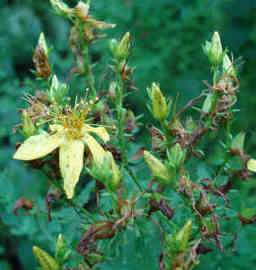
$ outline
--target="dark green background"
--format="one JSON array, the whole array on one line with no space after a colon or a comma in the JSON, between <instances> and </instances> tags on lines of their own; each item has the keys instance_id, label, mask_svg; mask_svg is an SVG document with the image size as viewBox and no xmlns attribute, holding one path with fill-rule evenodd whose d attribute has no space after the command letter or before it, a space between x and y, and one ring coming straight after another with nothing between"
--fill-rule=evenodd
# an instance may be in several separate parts
<instances>
[{"instance_id":1,"label":"dark green background","mask_svg":"<svg viewBox=\"0 0 256 270\"><path fill-rule=\"evenodd\" d=\"M175 97L178 91L180 95L179 103L183 104L196 95L205 87L201 80L210 80L208 61L203 54L201 47L205 40L209 40L214 30L220 31L224 47L228 47L235 58L242 57L243 63L240 67L240 88L237 120L234 124L235 130L243 130L247 132L246 147L251 154L256 154L256 143L254 139L256 122L255 112L256 98L255 94L256 34L256 1L252 0L156 0L92 0L91 10L95 18L117 24L117 28L106 31L110 37L119 39L127 30L132 34L134 46L131 66L135 67L134 76L135 84L139 89L139 93L129 98L130 105L138 113L146 113L145 88L154 81L159 82L163 91L168 96ZM31 86L32 75L29 69L33 69L32 56L39 34L43 31L47 38L48 45L55 46L51 59L58 77L63 80L72 66L72 57L67 41L70 25L51 10L47 0L0 0L0 129L0 209L1 213L0 228L0 269L33 269L34 261L31 250L31 245L38 244L50 251L53 247L54 237L61 231L65 234L65 224L71 224L68 219L57 224L49 225L46 218L42 219L35 213L31 216L13 216L12 209L14 202L21 196L29 197L37 201L40 209L45 212L43 197L46 191L45 179L38 173L25 168L21 162L12 160L16 142L22 137L18 135L10 135L12 126L20 120L16 109L24 107L23 95L26 91L32 93ZM237 252L230 254L211 253L201 258L202 263L198 269L252 269L256 262L256 254L255 225L250 225L239 234ZM103 72L102 67L108 63L109 57L107 38L94 44L91 55L95 73ZM241 185L241 190L234 193L238 208L242 205L255 205L255 186L253 181ZM146 253L136 261L138 268L157 269L150 264L151 260L145 259ZM129 245L124 255L132 260L136 245ZM81 81L75 79L71 81L73 91L81 92ZM119 261L111 265L112 269L124 269L124 265ZM72 217L72 213L62 211L59 216L66 215ZM132 266L126 266L125 269L138 269ZM77 1L67 1L71 6Z\"/></svg>"}]
</instances>

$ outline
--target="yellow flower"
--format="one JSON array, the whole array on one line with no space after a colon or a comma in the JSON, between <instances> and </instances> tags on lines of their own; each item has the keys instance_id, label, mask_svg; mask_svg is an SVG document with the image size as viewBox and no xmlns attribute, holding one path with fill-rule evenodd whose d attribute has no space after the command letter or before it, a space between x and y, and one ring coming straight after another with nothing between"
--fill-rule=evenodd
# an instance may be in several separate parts
<instances>
[{"instance_id":1,"label":"yellow flower","mask_svg":"<svg viewBox=\"0 0 256 270\"><path fill-rule=\"evenodd\" d=\"M85 124L84 121L90 109L87 109L83 111L79 111L76 105L74 111L67 114L60 114L56 122L60 122L62 124L56 124L50 125L51 134L47 133L42 134L29 137L18 149L13 158L21 160L32 160L44 157L59 147L59 163L61 174L64 180L64 189L68 198L72 198L74 194L74 190L77 183L83 167L83 162L84 150L85 144L89 149L93 158L96 163L103 163L104 159L105 151L102 147L91 134L91 133L95 134L105 142L109 141L109 135L104 127L93 127L89 124Z\"/></svg>"}]
</instances>

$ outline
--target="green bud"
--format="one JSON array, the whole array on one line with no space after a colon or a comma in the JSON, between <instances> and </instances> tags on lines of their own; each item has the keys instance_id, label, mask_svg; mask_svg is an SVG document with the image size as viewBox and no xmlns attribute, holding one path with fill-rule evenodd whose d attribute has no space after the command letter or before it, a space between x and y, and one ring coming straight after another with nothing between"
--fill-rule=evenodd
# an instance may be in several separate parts
<instances>
[{"instance_id":1,"label":"green bud","mask_svg":"<svg viewBox=\"0 0 256 270\"><path fill-rule=\"evenodd\" d=\"M48 56L48 47L46 41L45 36L43 32L41 32L39 37L38 44L44 51L47 56Z\"/></svg>"},{"instance_id":2,"label":"green bud","mask_svg":"<svg viewBox=\"0 0 256 270\"><path fill-rule=\"evenodd\" d=\"M242 152L244 150L244 146L245 134L244 132L241 132L239 133L232 139L231 146L232 149L236 149Z\"/></svg>"},{"instance_id":3,"label":"green bud","mask_svg":"<svg viewBox=\"0 0 256 270\"><path fill-rule=\"evenodd\" d=\"M120 187L120 180L121 182L120 172L118 166L117 166L113 157L111 153L109 152L106 153L111 155L111 164L112 172L112 176L109 182L109 187L110 185L111 190L115 191L116 190Z\"/></svg>"},{"instance_id":4,"label":"green bud","mask_svg":"<svg viewBox=\"0 0 256 270\"><path fill-rule=\"evenodd\" d=\"M169 109L165 98L162 93L158 84L154 83L153 82L151 87L147 89L148 91L149 97L151 98L152 104L152 111L153 117L157 120L161 121L166 119L167 118L169 113Z\"/></svg>"},{"instance_id":5,"label":"green bud","mask_svg":"<svg viewBox=\"0 0 256 270\"><path fill-rule=\"evenodd\" d=\"M84 20L85 20L88 15L89 10L89 6L90 7L88 3L85 3L81 1L79 1L77 5L72 9L72 13L78 17L79 19Z\"/></svg>"},{"instance_id":6,"label":"green bud","mask_svg":"<svg viewBox=\"0 0 256 270\"><path fill-rule=\"evenodd\" d=\"M149 152L148 151L144 151L144 158L152 174L158 178L155 180L159 180L160 183L166 185L171 184L172 180L172 178L169 174L168 168L159 160L155 157Z\"/></svg>"},{"instance_id":7,"label":"green bud","mask_svg":"<svg viewBox=\"0 0 256 270\"><path fill-rule=\"evenodd\" d=\"M69 254L67 250L67 244L65 240L64 239L62 234L59 234L56 242L56 246L55 257L59 262L64 262L67 258L67 257Z\"/></svg>"},{"instance_id":8,"label":"green bud","mask_svg":"<svg viewBox=\"0 0 256 270\"><path fill-rule=\"evenodd\" d=\"M177 143L171 148L170 152L167 152L168 158L168 164L172 167L177 168L177 169L181 167L184 161L185 157L185 153L181 147L179 143Z\"/></svg>"},{"instance_id":9,"label":"green bud","mask_svg":"<svg viewBox=\"0 0 256 270\"><path fill-rule=\"evenodd\" d=\"M127 59L129 55L129 50L131 41L131 37L129 32L127 32L123 37L119 43L116 49L116 56L119 61L122 61Z\"/></svg>"},{"instance_id":10,"label":"green bud","mask_svg":"<svg viewBox=\"0 0 256 270\"><path fill-rule=\"evenodd\" d=\"M167 248L166 252L168 257L169 256L171 258L176 255L179 250L179 244L175 238L176 237L172 234L167 234L165 238L166 246Z\"/></svg>"},{"instance_id":11,"label":"green bud","mask_svg":"<svg viewBox=\"0 0 256 270\"><path fill-rule=\"evenodd\" d=\"M253 172L256 172L256 160L254 159L249 159L249 161L247 163L247 169Z\"/></svg>"},{"instance_id":12,"label":"green bud","mask_svg":"<svg viewBox=\"0 0 256 270\"><path fill-rule=\"evenodd\" d=\"M226 74L234 76L236 75L236 72L230 59L228 55L226 54L225 53L223 60L223 70Z\"/></svg>"},{"instance_id":13,"label":"green bud","mask_svg":"<svg viewBox=\"0 0 256 270\"><path fill-rule=\"evenodd\" d=\"M180 249L183 250L186 248L187 248L189 241L191 233L192 227L192 220L188 220L186 224L184 226L178 233L176 236L176 240L180 243Z\"/></svg>"},{"instance_id":14,"label":"green bud","mask_svg":"<svg viewBox=\"0 0 256 270\"><path fill-rule=\"evenodd\" d=\"M223 51L220 37L218 32L214 32L213 37L212 35L211 45L211 49L212 63L217 65L222 61L222 57Z\"/></svg>"},{"instance_id":15,"label":"green bud","mask_svg":"<svg viewBox=\"0 0 256 270\"><path fill-rule=\"evenodd\" d=\"M92 177L93 177L103 183L108 190L115 191L120 186L121 178L118 166L117 166L113 157L111 153L110 152L106 152L104 156L104 162L102 163L96 163L94 162L90 170L89 168L88 170Z\"/></svg>"},{"instance_id":16,"label":"green bud","mask_svg":"<svg viewBox=\"0 0 256 270\"><path fill-rule=\"evenodd\" d=\"M211 43L208 41L207 40L203 46L202 45L203 51L208 58L210 53L211 47Z\"/></svg>"},{"instance_id":17,"label":"green bud","mask_svg":"<svg viewBox=\"0 0 256 270\"><path fill-rule=\"evenodd\" d=\"M54 91L59 88L60 83L59 82L56 75L54 75L52 79L50 91L50 92L53 96Z\"/></svg>"},{"instance_id":18,"label":"green bud","mask_svg":"<svg viewBox=\"0 0 256 270\"><path fill-rule=\"evenodd\" d=\"M213 36L212 37L211 42L207 41L206 41L204 46L203 44L203 50L206 55L213 66L218 66L222 61L224 55L221 42L220 37L218 32L214 32Z\"/></svg>"},{"instance_id":19,"label":"green bud","mask_svg":"<svg viewBox=\"0 0 256 270\"><path fill-rule=\"evenodd\" d=\"M50 0L50 2L53 8L58 15L66 15L72 12L72 9L68 7L65 3L60 0Z\"/></svg>"},{"instance_id":20,"label":"green bud","mask_svg":"<svg viewBox=\"0 0 256 270\"><path fill-rule=\"evenodd\" d=\"M39 263L43 270L59 270L60 268L55 259L46 252L38 247L34 246L33 248L33 252L35 257Z\"/></svg>"},{"instance_id":21,"label":"green bud","mask_svg":"<svg viewBox=\"0 0 256 270\"><path fill-rule=\"evenodd\" d=\"M212 105L214 101L214 95L211 93L209 93L206 98L203 104L202 111L207 114L208 113L210 113L212 106Z\"/></svg>"},{"instance_id":22,"label":"green bud","mask_svg":"<svg viewBox=\"0 0 256 270\"><path fill-rule=\"evenodd\" d=\"M119 45L117 40L115 39L111 39L109 42L109 47L110 51L114 57L115 58L119 57L118 56L117 53L118 45Z\"/></svg>"},{"instance_id":23,"label":"green bud","mask_svg":"<svg viewBox=\"0 0 256 270\"><path fill-rule=\"evenodd\" d=\"M26 110L23 110L22 113L22 134L23 134L25 138L29 138L31 136L35 135L37 130L31 118L28 114Z\"/></svg>"},{"instance_id":24,"label":"green bud","mask_svg":"<svg viewBox=\"0 0 256 270\"><path fill-rule=\"evenodd\" d=\"M68 91L68 88L66 84L62 83L59 82L55 74L52 79L50 90L49 89L48 94L47 92L49 100L53 103L57 103L58 104L62 103L62 102Z\"/></svg>"}]
</instances>

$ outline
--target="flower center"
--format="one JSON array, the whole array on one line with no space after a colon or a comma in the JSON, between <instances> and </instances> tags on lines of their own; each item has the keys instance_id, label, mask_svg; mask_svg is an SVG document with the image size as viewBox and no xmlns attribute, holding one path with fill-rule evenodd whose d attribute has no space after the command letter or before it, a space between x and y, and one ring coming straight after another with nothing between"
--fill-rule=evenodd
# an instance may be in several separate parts
<instances>
[{"instance_id":1,"label":"flower center","mask_svg":"<svg viewBox=\"0 0 256 270\"><path fill-rule=\"evenodd\" d=\"M77 115L76 114L73 114L65 116L63 123L64 129L65 127L67 137L71 139L79 139L82 135L82 128L84 123L84 119L79 119Z\"/></svg>"}]
</instances>

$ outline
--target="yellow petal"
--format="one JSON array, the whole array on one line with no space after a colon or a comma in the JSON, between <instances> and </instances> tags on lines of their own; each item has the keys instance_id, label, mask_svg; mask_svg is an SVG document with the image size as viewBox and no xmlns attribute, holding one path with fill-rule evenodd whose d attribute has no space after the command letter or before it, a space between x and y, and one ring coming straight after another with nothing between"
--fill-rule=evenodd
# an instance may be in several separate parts
<instances>
[{"instance_id":1,"label":"yellow petal","mask_svg":"<svg viewBox=\"0 0 256 270\"><path fill-rule=\"evenodd\" d=\"M256 172L256 160L255 159L251 159L247 162L247 166L248 170L255 172Z\"/></svg>"},{"instance_id":2,"label":"yellow petal","mask_svg":"<svg viewBox=\"0 0 256 270\"><path fill-rule=\"evenodd\" d=\"M79 179L83 166L84 145L82 141L78 140L67 140L66 138L65 143L61 144L59 155L59 162L61 173L64 179L64 189L66 194L69 199L73 197L75 187Z\"/></svg>"},{"instance_id":3,"label":"yellow petal","mask_svg":"<svg viewBox=\"0 0 256 270\"><path fill-rule=\"evenodd\" d=\"M83 134L88 133L94 133L99 137L105 142L109 141L110 138L108 133L106 129L103 127L93 127L89 125L84 125L83 130Z\"/></svg>"},{"instance_id":4,"label":"yellow petal","mask_svg":"<svg viewBox=\"0 0 256 270\"><path fill-rule=\"evenodd\" d=\"M13 157L14 159L25 160L31 160L40 158L45 156L50 153L57 148L62 144L64 138L62 134L58 133L54 134L55 135L50 135L48 133L29 137L18 149L16 152Z\"/></svg>"},{"instance_id":5,"label":"yellow petal","mask_svg":"<svg viewBox=\"0 0 256 270\"><path fill-rule=\"evenodd\" d=\"M91 136L88 134L86 134L83 138L83 140L85 143L89 148L91 153L92 153L94 161L97 163L103 163L104 159L105 151L101 145Z\"/></svg>"}]
</instances>

